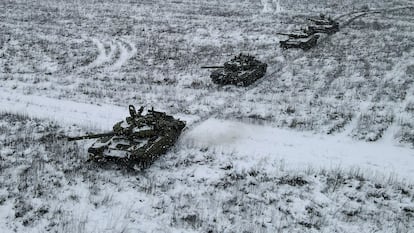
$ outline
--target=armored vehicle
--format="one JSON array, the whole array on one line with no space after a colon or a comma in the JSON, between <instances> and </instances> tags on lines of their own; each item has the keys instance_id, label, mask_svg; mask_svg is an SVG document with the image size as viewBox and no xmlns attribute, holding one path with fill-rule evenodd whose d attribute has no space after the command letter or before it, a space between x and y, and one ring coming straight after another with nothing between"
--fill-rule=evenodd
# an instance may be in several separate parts
<instances>
[{"instance_id":1,"label":"armored vehicle","mask_svg":"<svg viewBox=\"0 0 414 233\"><path fill-rule=\"evenodd\" d=\"M129 111L130 115L126 119L115 124L112 132L75 137L69 137L68 141L98 138L88 149L89 156L90 160L100 163L104 163L111 162L133 168L144 168L150 165L151 163L175 144L185 126L185 122L174 118L166 113L152 110L148 110L146 115L142 115L144 108L142 107L136 112L134 105L129 105Z\"/></svg>"},{"instance_id":2,"label":"armored vehicle","mask_svg":"<svg viewBox=\"0 0 414 233\"><path fill-rule=\"evenodd\" d=\"M284 41L280 41L280 47L284 49L297 48L303 49L304 50L308 50L316 45L319 37L320 36L315 34L310 36L306 38L289 38L288 40Z\"/></svg>"},{"instance_id":3,"label":"armored vehicle","mask_svg":"<svg viewBox=\"0 0 414 233\"><path fill-rule=\"evenodd\" d=\"M312 34L317 33L322 33L331 34L335 33L339 31L339 23L335 21L332 18L328 17L324 17L326 16L322 14L319 17L315 18L311 18L307 19L309 20L315 24L308 27L309 30Z\"/></svg>"},{"instance_id":4,"label":"armored vehicle","mask_svg":"<svg viewBox=\"0 0 414 233\"><path fill-rule=\"evenodd\" d=\"M206 66L200 67L205 69L210 68L217 69L211 72L210 77L213 83L221 85L249 86L257 80L261 78L266 74L267 64L259 61L254 57L249 55L240 54L236 56L229 61L224 63L224 66Z\"/></svg>"}]
</instances>

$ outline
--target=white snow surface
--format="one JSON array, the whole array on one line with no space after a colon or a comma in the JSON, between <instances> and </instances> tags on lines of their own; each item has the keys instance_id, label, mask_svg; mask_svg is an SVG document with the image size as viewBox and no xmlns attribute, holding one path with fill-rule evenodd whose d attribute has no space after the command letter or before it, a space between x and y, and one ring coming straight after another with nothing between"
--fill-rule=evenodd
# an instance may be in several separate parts
<instances>
[{"instance_id":1,"label":"white snow surface","mask_svg":"<svg viewBox=\"0 0 414 233\"><path fill-rule=\"evenodd\" d=\"M187 121L187 130L182 137L181 143L190 143L198 146L217 149L229 153L235 153L246 158L246 162L262 159L277 161L283 161L287 167L303 169L307 167L318 168L360 168L367 174L390 176L395 176L410 182L414 180L414 151L409 147L385 138L376 142L364 142L355 140L345 134L327 135L289 130L263 125L258 125L242 122L210 118L196 125L197 119L193 116L182 115L177 117ZM105 131L109 131L114 123L121 120L128 114L126 107L107 105L96 105L65 100L61 100L32 95L16 95L3 90L0 93L1 106L0 111L22 113L32 117L52 120L62 124L75 124Z\"/></svg>"},{"instance_id":2,"label":"white snow surface","mask_svg":"<svg viewBox=\"0 0 414 233\"><path fill-rule=\"evenodd\" d=\"M98 105L82 103L66 100L62 100L40 96L32 95L22 95L10 92L5 89L0 89L0 111L23 114L32 117L46 119L65 124L75 124L86 127L91 127L106 130L110 129L114 123L121 120L125 115L126 108L110 105Z\"/></svg>"},{"instance_id":3,"label":"white snow surface","mask_svg":"<svg viewBox=\"0 0 414 233\"><path fill-rule=\"evenodd\" d=\"M184 140L191 140L196 144L202 146L219 148L222 150L235 152L237 154L248 157L252 161L263 158L267 160L275 160L284 161L289 168L301 168L311 167L322 168L360 168L369 174L397 175L398 177L412 181L414 176L414 169L412 165L414 161L414 152L412 149L386 141L381 141L369 143L365 142L357 141L349 137L338 135L333 136L329 135L319 135L314 133L293 131L266 126L261 126L238 122L213 119L208 119L187 133Z\"/></svg>"},{"instance_id":4,"label":"white snow surface","mask_svg":"<svg viewBox=\"0 0 414 233\"><path fill-rule=\"evenodd\" d=\"M0 1L1 14L0 59L0 112L15 113L20 115L3 114L0 124L0 232L301 232L393 232L412 233L414 228L413 148L414 128L414 24L412 14L412 1L318 1L285 1L273 0L251 1L138 1L67 1L63 4L52 1L14 1ZM87 163L87 148L94 141L68 142L54 135L78 136L88 131L98 133L111 130L113 125L127 116L130 103L169 113L187 122L187 127L174 147L148 168L141 171L112 170ZM203 65L223 63L238 53L248 53L268 64L267 74L250 87L218 87L208 77L210 71L199 69ZM335 17L341 24L340 32L321 38L315 48L308 51L279 49L277 32L293 31L308 23L306 19L321 13ZM19 114L47 120L28 119Z\"/></svg>"}]
</instances>

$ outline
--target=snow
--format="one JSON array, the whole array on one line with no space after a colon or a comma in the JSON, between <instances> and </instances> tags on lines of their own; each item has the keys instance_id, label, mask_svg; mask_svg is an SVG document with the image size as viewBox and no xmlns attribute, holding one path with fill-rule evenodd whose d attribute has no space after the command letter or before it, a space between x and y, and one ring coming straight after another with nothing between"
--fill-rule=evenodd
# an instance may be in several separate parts
<instances>
[{"instance_id":1,"label":"snow","mask_svg":"<svg viewBox=\"0 0 414 233\"><path fill-rule=\"evenodd\" d=\"M105 50L105 46L101 41L96 38L91 38L92 42L96 45L99 54L98 55L94 61L90 63L87 67L85 67L86 69L96 67L104 64L105 63L110 61L111 60L111 56L113 56L113 50L114 47L111 43L110 46L110 52L108 55Z\"/></svg>"},{"instance_id":2,"label":"snow","mask_svg":"<svg viewBox=\"0 0 414 233\"><path fill-rule=\"evenodd\" d=\"M182 140L202 146L214 148L224 151L231 152L247 157L251 161L263 159L278 161L283 160L289 168L306 168L310 166L317 168L360 168L368 174L374 174L395 175L407 180L414 181L414 151L409 147L382 141L369 143L353 140L352 138L342 135L323 135L306 132L299 132L266 126L262 126L232 121L228 121L215 119L208 119L188 132Z\"/></svg>"},{"instance_id":3,"label":"snow","mask_svg":"<svg viewBox=\"0 0 414 233\"><path fill-rule=\"evenodd\" d=\"M135 55L136 51L136 49L132 43L125 41L118 41L117 43L117 47L120 53L119 58L110 66L107 68L111 71L119 70L127 61ZM130 49L129 51L127 47L131 48Z\"/></svg>"},{"instance_id":4,"label":"snow","mask_svg":"<svg viewBox=\"0 0 414 233\"><path fill-rule=\"evenodd\" d=\"M0 87L0 112L4 112L17 113L37 118L46 119L68 125L75 124L86 127L96 128L102 130L111 130L113 125L126 117L127 108L117 106L101 104L99 105L82 103L66 100L62 100L40 96L32 95L21 95L14 93Z\"/></svg>"},{"instance_id":5,"label":"snow","mask_svg":"<svg viewBox=\"0 0 414 233\"><path fill-rule=\"evenodd\" d=\"M195 1L189 0L143 1L138 4L119 0L99 4L90 0L51 4L40 1L1 1L0 8L5 10L0 24L4 36L0 37L0 113L14 113L19 115L3 114L0 123L0 232L313 232L412 232L414 203L413 174L414 150L410 146L414 133L413 43L412 1L379 1L373 0L336 2L307 1L300 4L293 1L268 0L256 1ZM63 134L74 136L88 132L105 132L129 115L127 104L150 106L186 121L187 126L176 145L147 169L134 172L96 166L86 162L91 141L69 142L53 136ZM247 88L216 86L208 77L210 71L198 69L202 65L221 64L240 52L251 54L269 65L267 75ZM276 32L291 31L305 25L306 18L321 13L336 17L342 26L340 32L319 39L316 47L306 52L299 50L281 50Z\"/></svg>"},{"instance_id":6,"label":"snow","mask_svg":"<svg viewBox=\"0 0 414 233\"><path fill-rule=\"evenodd\" d=\"M389 139L390 135L384 140L369 143L355 140L345 134L331 135L325 135L308 132L300 132L277 128L270 126L263 126L240 122L215 119L208 119L198 124L192 125L194 118L183 115L179 117L187 121L188 131L183 135L182 143L189 143L204 147L212 147L229 153L233 152L245 156L250 162L260 158L278 161L283 160L287 166L305 168L309 166L320 168L349 168L360 167L368 173L383 173L387 176L395 174L404 179L414 181L414 168L410 165L414 164L414 151L410 148L397 143ZM4 90L0 94L1 104L0 111L20 113L33 117L47 119L68 125L75 124L87 127L95 127L105 131L111 130L114 123L122 120L128 113L126 107L107 105L96 105L56 99L31 95L13 95Z\"/></svg>"}]
</instances>

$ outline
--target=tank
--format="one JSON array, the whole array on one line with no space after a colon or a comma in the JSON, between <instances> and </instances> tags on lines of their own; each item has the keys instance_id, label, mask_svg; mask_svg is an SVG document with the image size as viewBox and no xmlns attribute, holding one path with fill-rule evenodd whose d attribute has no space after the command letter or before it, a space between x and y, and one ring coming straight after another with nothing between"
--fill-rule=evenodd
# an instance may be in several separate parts
<instances>
[{"instance_id":1,"label":"tank","mask_svg":"<svg viewBox=\"0 0 414 233\"><path fill-rule=\"evenodd\" d=\"M317 45L317 40L319 39L319 35L313 34L315 35L310 35L309 37L305 38L289 38L288 40L284 41L280 41L280 47L284 49L297 48L299 48L304 50L308 50Z\"/></svg>"},{"instance_id":2,"label":"tank","mask_svg":"<svg viewBox=\"0 0 414 233\"><path fill-rule=\"evenodd\" d=\"M137 112L132 104L129 108L130 116L126 117L126 120L116 123L113 127L113 131L107 133L87 135L78 137L68 137L68 141L99 138L88 148L89 160L99 163L114 163L132 168L146 168L155 160L163 154L167 152L176 142L185 126L185 122L175 118L163 112L154 111L153 109L147 111L147 115L141 115L144 109L142 106Z\"/></svg>"},{"instance_id":3,"label":"tank","mask_svg":"<svg viewBox=\"0 0 414 233\"><path fill-rule=\"evenodd\" d=\"M331 34L335 33L339 31L339 23L335 21L332 18L328 17L324 17L326 16L322 14L318 17L314 18L309 18L308 20L315 24L308 27L309 30L312 34L317 33L322 33Z\"/></svg>"},{"instance_id":4,"label":"tank","mask_svg":"<svg viewBox=\"0 0 414 233\"><path fill-rule=\"evenodd\" d=\"M259 61L253 56L241 54L237 55L229 61L224 63L224 66L204 66L200 68L206 69L207 68L212 69L216 69L211 73L210 77L213 83L220 85L228 85L245 86L249 86L257 80L261 78L265 75L267 68L267 64Z\"/></svg>"}]
</instances>

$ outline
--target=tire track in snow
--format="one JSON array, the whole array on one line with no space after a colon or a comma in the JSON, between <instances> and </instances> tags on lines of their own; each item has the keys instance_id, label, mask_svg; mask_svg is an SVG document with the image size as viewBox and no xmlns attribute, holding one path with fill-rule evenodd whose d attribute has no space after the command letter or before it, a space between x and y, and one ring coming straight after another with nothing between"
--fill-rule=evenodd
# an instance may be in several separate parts
<instances>
[{"instance_id":1,"label":"tire track in snow","mask_svg":"<svg viewBox=\"0 0 414 233\"><path fill-rule=\"evenodd\" d=\"M88 64L89 65L84 66L79 69L78 73L80 72L87 71L93 69L97 69L102 67L109 63L111 63L115 58L116 53L117 49L114 43L110 41L111 42L103 42L95 38L91 38L92 41L95 45L98 51L98 55L95 59L95 60ZM107 50L106 46L110 48Z\"/></svg>"},{"instance_id":2,"label":"tire track in snow","mask_svg":"<svg viewBox=\"0 0 414 233\"><path fill-rule=\"evenodd\" d=\"M119 50L119 57L115 60L113 64L106 68L106 70L112 71L119 70L123 65L127 63L127 61L135 55L137 51L136 50L135 46L130 42L122 40L116 42L118 50Z\"/></svg>"},{"instance_id":3,"label":"tire track in snow","mask_svg":"<svg viewBox=\"0 0 414 233\"><path fill-rule=\"evenodd\" d=\"M388 9L386 8L378 9L355 11L344 14L339 16L333 19L336 21L339 19L347 17L351 17L349 19L344 21L340 26L342 28L346 27L354 21L359 18L363 17L367 15L374 14L388 13L401 10L414 9L414 5L409 5L405 6ZM359 15L354 15L357 14Z\"/></svg>"},{"instance_id":4,"label":"tire track in snow","mask_svg":"<svg viewBox=\"0 0 414 233\"><path fill-rule=\"evenodd\" d=\"M110 53L112 50L108 53L106 51L105 46L102 42L97 39L93 38L92 40L93 42L96 46L98 50L98 54L99 53L96 59L86 67L88 68L92 68L97 67L111 60L111 55Z\"/></svg>"},{"instance_id":5,"label":"tire track in snow","mask_svg":"<svg viewBox=\"0 0 414 233\"><path fill-rule=\"evenodd\" d=\"M137 51L134 45L130 42L122 39L109 41L102 41L93 37L91 40L95 45L98 51L98 55L95 60L88 65L80 69L82 71L93 69L102 69L106 71L115 71L121 69L124 64L131 58L135 55ZM109 47L109 51L104 47Z\"/></svg>"}]
</instances>

